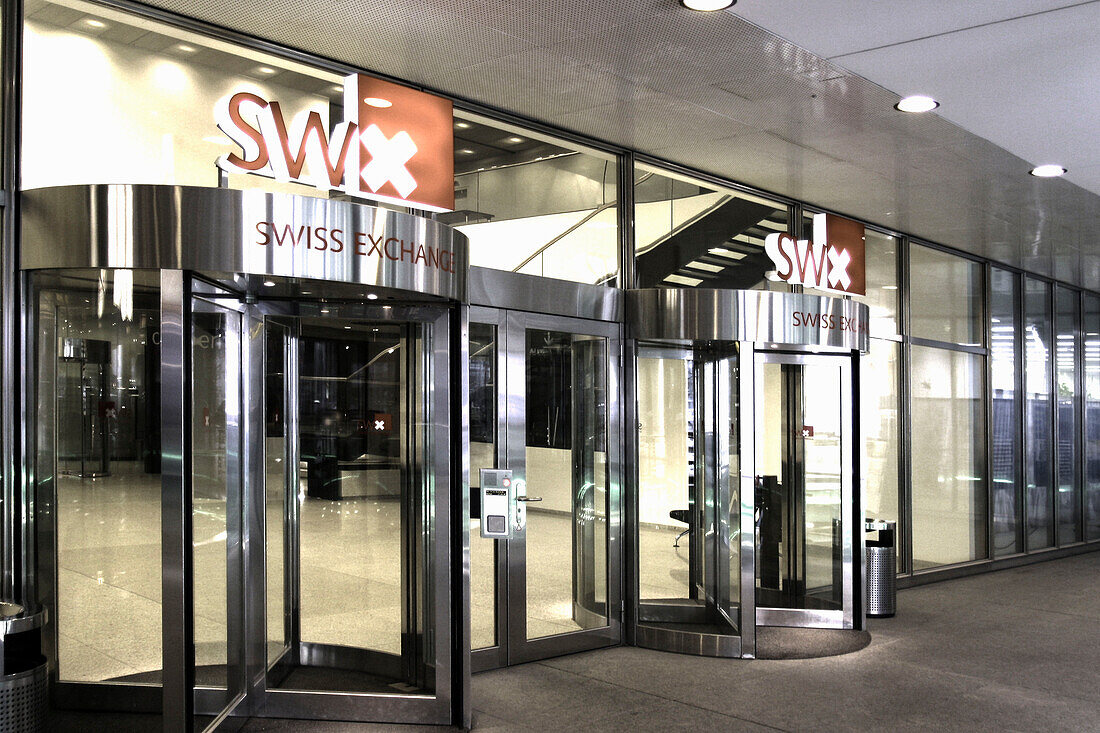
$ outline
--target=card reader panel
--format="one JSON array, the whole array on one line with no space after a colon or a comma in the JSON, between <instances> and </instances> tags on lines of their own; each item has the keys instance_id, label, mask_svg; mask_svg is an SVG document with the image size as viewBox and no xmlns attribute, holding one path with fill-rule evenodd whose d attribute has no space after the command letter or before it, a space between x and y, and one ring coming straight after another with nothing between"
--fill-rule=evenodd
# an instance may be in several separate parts
<instances>
[{"instance_id":1,"label":"card reader panel","mask_svg":"<svg viewBox=\"0 0 1100 733\"><path fill-rule=\"evenodd\" d=\"M480 469L480 488L481 500L480 535L486 538L506 539L511 537L515 500L514 489L511 470L490 469Z\"/></svg>"}]
</instances>

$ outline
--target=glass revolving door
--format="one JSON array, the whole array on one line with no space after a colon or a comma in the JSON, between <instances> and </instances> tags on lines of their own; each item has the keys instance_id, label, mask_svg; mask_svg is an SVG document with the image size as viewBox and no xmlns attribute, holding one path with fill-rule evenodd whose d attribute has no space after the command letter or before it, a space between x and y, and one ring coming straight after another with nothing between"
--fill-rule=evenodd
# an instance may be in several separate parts
<instances>
[{"instance_id":1,"label":"glass revolving door","mask_svg":"<svg viewBox=\"0 0 1100 733\"><path fill-rule=\"evenodd\" d=\"M637 357L638 401L638 605L637 644L665 648L690 645L682 650L717 656L738 656L741 652L741 567L740 446L737 417L739 401L737 343L708 342L686 347L640 345Z\"/></svg>"}]
</instances>

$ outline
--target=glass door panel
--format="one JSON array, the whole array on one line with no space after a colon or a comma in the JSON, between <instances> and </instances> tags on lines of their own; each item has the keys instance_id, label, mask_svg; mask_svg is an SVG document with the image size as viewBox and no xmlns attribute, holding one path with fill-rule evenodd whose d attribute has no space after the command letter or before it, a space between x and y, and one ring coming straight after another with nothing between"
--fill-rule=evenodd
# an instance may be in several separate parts
<instances>
[{"instance_id":1,"label":"glass door panel","mask_svg":"<svg viewBox=\"0 0 1100 733\"><path fill-rule=\"evenodd\" d=\"M241 644L241 502L240 427L242 359L240 337L241 314L235 310L196 297L193 302L191 324L191 425L193 601L196 729L204 729L216 715L229 708L243 691Z\"/></svg>"},{"instance_id":2,"label":"glass door panel","mask_svg":"<svg viewBox=\"0 0 1100 733\"><path fill-rule=\"evenodd\" d=\"M518 497L520 516L526 515L525 529L521 530L529 559L526 575L526 637L530 639L607 626L606 601L607 575L607 515L606 338L554 331L530 329L526 331L526 494Z\"/></svg>"},{"instance_id":3,"label":"glass door panel","mask_svg":"<svg viewBox=\"0 0 1100 733\"><path fill-rule=\"evenodd\" d=\"M852 505L852 448L849 358L768 355L758 358L757 390L755 410L756 441L757 607L760 622L784 625L851 625L852 616L852 531L849 518ZM809 614L774 613L776 609L801 610Z\"/></svg>"},{"instance_id":4,"label":"glass door panel","mask_svg":"<svg viewBox=\"0 0 1100 733\"><path fill-rule=\"evenodd\" d=\"M618 499L616 476L618 458L616 385L608 376L617 373L617 326L475 308L471 310L469 365L471 528L471 589L472 665L475 671L615 643L619 630L619 594L618 585L609 582L618 561L612 537L617 529L617 515L612 510ZM480 538L479 469L496 468L512 472L512 536L507 539Z\"/></svg>"}]
</instances>

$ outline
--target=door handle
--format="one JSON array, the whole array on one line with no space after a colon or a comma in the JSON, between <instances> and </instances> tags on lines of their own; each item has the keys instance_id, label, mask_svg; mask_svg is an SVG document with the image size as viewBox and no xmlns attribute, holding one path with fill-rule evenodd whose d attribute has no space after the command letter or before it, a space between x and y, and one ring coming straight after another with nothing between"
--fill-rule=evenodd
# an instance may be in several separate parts
<instances>
[{"instance_id":1,"label":"door handle","mask_svg":"<svg viewBox=\"0 0 1100 733\"><path fill-rule=\"evenodd\" d=\"M517 496L515 500L522 502L539 502L543 501L543 497L529 497L525 495L521 496Z\"/></svg>"}]
</instances>

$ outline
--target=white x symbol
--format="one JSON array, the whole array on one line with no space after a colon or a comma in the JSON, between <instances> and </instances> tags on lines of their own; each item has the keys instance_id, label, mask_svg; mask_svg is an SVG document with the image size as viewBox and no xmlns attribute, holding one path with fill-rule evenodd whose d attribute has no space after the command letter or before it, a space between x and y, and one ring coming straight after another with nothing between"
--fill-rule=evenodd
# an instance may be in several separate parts
<instances>
[{"instance_id":1,"label":"white x symbol","mask_svg":"<svg viewBox=\"0 0 1100 733\"><path fill-rule=\"evenodd\" d=\"M374 420L374 426L375 430L383 430L385 429L383 420Z\"/></svg>"},{"instance_id":2,"label":"white x symbol","mask_svg":"<svg viewBox=\"0 0 1100 733\"><path fill-rule=\"evenodd\" d=\"M830 287L835 287L839 282L843 289L847 289L851 284L851 280L846 270L851 258L847 250L841 250L835 247L828 247L828 254L830 265L828 279Z\"/></svg>"},{"instance_id":3,"label":"white x symbol","mask_svg":"<svg viewBox=\"0 0 1100 733\"><path fill-rule=\"evenodd\" d=\"M362 139L373 160L363 168L364 179L372 192L377 192L387 181L392 182L402 198L406 198L418 185L416 181L405 167L405 163L417 152L418 148L407 132L403 131L397 133L392 139L388 139L376 124L371 124L362 134Z\"/></svg>"}]
</instances>

